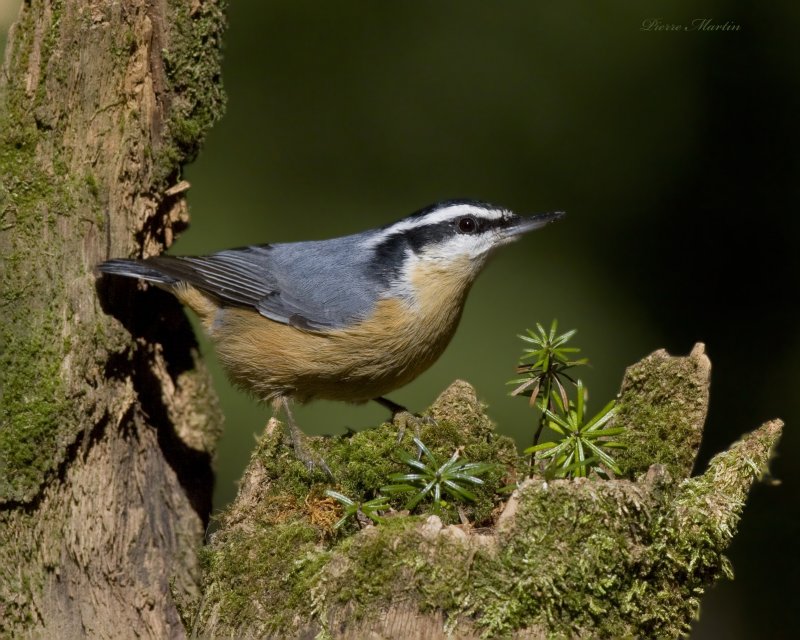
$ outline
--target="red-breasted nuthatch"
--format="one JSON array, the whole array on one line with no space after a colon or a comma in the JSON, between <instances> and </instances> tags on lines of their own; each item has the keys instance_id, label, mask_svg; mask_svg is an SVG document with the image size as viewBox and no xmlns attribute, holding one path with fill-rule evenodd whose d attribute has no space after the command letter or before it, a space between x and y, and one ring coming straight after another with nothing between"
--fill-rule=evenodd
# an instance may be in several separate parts
<instances>
[{"instance_id":1,"label":"red-breasted nuthatch","mask_svg":"<svg viewBox=\"0 0 800 640\"><path fill-rule=\"evenodd\" d=\"M561 211L522 218L503 208L472 200L452 200L432 205L390 225L330 240L257 245L194 257L159 256L143 260L111 260L98 265L101 272L145 280L171 292L198 314L216 346L221 361L234 383L262 400L284 407L294 432L288 401L306 402L318 398L360 403L374 398L394 411L402 408L382 396L412 381L438 359L456 331L470 286L494 250L563 216Z\"/></svg>"}]
</instances>

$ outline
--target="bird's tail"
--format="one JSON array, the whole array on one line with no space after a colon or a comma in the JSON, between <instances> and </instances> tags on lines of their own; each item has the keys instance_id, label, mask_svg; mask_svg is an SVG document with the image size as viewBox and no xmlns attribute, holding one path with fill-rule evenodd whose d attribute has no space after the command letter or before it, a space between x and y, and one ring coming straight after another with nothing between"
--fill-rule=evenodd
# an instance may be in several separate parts
<instances>
[{"instance_id":1,"label":"bird's tail","mask_svg":"<svg viewBox=\"0 0 800 640\"><path fill-rule=\"evenodd\" d=\"M188 261L179 257L167 256L157 256L145 260L125 259L113 259L97 265L96 270L102 273L144 280L175 295L180 301L194 310L200 317L209 331L213 333L212 323L219 309L219 304L209 295L194 287L193 281L197 279Z\"/></svg>"},{"instance_id":2,"label":"bird's tail","mask_svg":"<svg viewBox=\"0 0 800 640\"><path fill-rule=\"evenodd\" d=\"M151 260L113 259L97 265L97 270L103 273L139 279L168 287L178 283L179 279L159 268L158 263Z\"/></svg>"}]
</instances>

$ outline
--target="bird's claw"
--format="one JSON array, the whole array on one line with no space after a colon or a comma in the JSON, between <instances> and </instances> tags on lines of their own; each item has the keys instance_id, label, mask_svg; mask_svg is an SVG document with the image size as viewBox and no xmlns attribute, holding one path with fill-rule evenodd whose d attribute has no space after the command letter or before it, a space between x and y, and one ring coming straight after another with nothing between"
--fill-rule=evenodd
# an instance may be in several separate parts
<instances>
[{"instance_id":1,"label":"bird's claw","mask_svg":"<svg viewBox=\"0 0 800 640\"><path fill-rule=\"evenodd\" d=\"M409 425L413 426L415 436L420 439L420 430L421 426L434 426L437 424L435 419L429 415L423 415L413 414L406 410L393 414L392 419L393 423L398 426L397 442L400 443L405 436L405 432Z\"/></svg>"},{"instance_id":2,"label":"bird's claw","mask_svg":"<svg viewBox=\"0 0 800 640\"><path fill-rule=\"evenodd\" d=\"M316 455L309 451L299 438L292 437L292 444L295 455L300 462L304 465L309 473L313 473L317 468L325 473L331 481L335 481L334 475L322 456Z\"/></svg>"},{"instance_id":3,"label":"bird's claw","mask_svg":"<svg viewBox=\"0 0 800 640\"><path fill-rule=\"evenodd\" d=\"M295 455L300 462L304 464L309 473L313 472L317 468L321 469L330 479L335 482L335 478L331 470L323 458L309 451L305 443L305 436L298 427L295 421L287 400L283 399L282 405L286 413L287 421L287 429Z\"/></svg>"}]
</instances>

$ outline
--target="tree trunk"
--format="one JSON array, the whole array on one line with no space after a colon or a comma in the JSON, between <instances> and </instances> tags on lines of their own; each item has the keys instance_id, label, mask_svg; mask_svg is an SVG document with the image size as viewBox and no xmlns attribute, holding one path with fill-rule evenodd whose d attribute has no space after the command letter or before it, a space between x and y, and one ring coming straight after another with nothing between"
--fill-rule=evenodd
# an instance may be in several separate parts
<instances>
[{"instance_id":1,"label":"tree trunk","mask_svg":"<svg viewBox=\"0 0 800 640\"><path fill-rule=\"evenodd\" d=\"M193 158L206 131L222 110L219 39L225 22L220 0L26 0L10 34L0 86L0 498L0 637L185 637L174 599L198 592L198 553L209 516L213 476L210 467L222 419L186 318L173 298L133 283L96 281L93 266L107 257L147 256L162 252L188 221L180 166Z\"/></svg>"}]
</instances>

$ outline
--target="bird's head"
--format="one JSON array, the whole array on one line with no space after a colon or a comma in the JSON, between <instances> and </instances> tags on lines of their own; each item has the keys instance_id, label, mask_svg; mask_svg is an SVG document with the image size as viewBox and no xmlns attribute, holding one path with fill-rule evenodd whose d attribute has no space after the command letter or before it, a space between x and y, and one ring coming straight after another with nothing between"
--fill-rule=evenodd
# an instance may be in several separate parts
<instances>
[{"instance_id":1,"label":"bird's head","mask_svg":"<svg viewBox=\"0 0 800 640\"><path fill-rule=\"evenodd\" d=\"M520 216L504 208L475 200L451 200L432 205L380 229L372 241L379 259L398 262L393 270L397 273L410 274L421 269L426 272L446 271L463 278L466 285L470 284L496 249L516 240L526 233L542 227L564 216L563 211L527 216Z\"/></svg>"}]
</instances>

